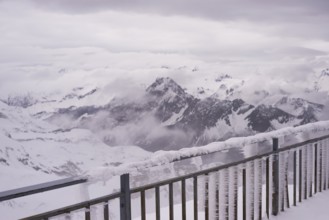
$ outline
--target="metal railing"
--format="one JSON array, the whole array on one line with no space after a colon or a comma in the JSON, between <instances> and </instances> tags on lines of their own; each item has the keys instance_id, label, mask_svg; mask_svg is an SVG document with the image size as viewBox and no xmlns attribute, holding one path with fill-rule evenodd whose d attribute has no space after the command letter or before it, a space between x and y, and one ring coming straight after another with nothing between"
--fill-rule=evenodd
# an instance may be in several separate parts
<instances>
[{"instance_id":1,"label":"metal railing","mask_svg":"<svg viewBox=\"0 0 329 220\"><path fill-rule=\"evenodd\" d=\"M76 204L66 207L29 217L23 219L48 219L65 214L70 219L70 213L81 210L86 220L92 219L91 210L94 205L102 206L101 215L105 220L113 219L132 220L132 201L138 201L139 214L135 218L143 220L160 220L165 209L168 219L173 220L177 211L182 215L178 218L183 220L216 219L259 219L268 218L272 215L276 216L292 205L294 206L320 192L329 188L329 135L309 140L289 146L279 147L278 138L273 138L273 151L254 156L238 161L173 178L130 189L129 174L121 175L121 188L120 192ZM118 198L120 202L120 215L112 218L111 214L113 210L109 203ZM154 210L150 207L154 206Z\"/></svg>"}]
</instances>

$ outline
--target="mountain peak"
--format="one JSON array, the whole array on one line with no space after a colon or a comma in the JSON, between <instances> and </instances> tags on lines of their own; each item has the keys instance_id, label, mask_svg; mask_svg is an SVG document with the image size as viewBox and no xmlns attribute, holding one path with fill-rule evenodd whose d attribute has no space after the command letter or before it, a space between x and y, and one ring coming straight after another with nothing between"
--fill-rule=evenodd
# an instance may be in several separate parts
<instances>
[{"instance_id":1,"label":"mountain peak","mask_svg":"<svg viewBox=\"0 0 329 220\"><path fill-rule=\"evenodd\" d=\"M174 80L168 77L160 77L162 78L157 78L156 81L149 86L146 91L152 94L160 96L166 93L166 92L170 91L178 95L182 95L186 93L182 87L177 84Z\"/></svg>"}]
</instances>

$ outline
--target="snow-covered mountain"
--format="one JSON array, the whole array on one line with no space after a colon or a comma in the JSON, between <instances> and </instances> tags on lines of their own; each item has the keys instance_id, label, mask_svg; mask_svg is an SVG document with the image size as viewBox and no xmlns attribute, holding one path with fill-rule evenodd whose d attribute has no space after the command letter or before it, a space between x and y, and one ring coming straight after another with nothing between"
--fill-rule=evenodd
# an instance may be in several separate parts
<instances>
[{"instance_id":1,"label":"snow-covered mountain","mask_svg":"<svg viewBox=\"0 0 329 220\"><path fill-rule=\"evenodd\" d=\"M10 95L0 100L0 175L10 177L4 179L0 185L1 191L69 176L78 176L95 172L99 169L112 169L120 165L145 160L151 157L156 150L176 150L186 147L199 146L220 140L225 140L231 137L246 136L290 126L298 126L317 121L329 119L329 70L323 70L301 93L292 93L282 89L270 89L265 86L252 87L249 80L235 78L227 74L221 75L212 80L206 80L196 87L194 92L185 88L173 79L166 77L158 78L141 92L131 93L131 96L116 96L103 87L90 85L86 86L78 86L66 91L58 91L41 94ZM239 150L232 150L235 156L243 157ZM142 178L146 181L145 174Z\"/></svg>"},{"instance_id":2,"label":"snow-covered mountain","mask_svg":"<svg viewBox=\"0 0 329 220\"><path fill-rule=\"evenodd\" d=\"M206 144L213 141L222 140L236 136L244 136L256 133L269 131L288 126L296 126L325 119L324 111L329 96L322 91L310 91L305 89L305 94L290 94L281 90L277 93L273 94L263 88L256 88L252 92L244 80L234 79L226 74L215 79L215 83L218 83L219 88L207 97L193 96L171 78L159 78L147 88L142 96L114 98L108 103L96 105L79 105L61 108L48 113L47 121L56 124L64 129L81 128L90 130L95 134L105 143L111 146L120 145L136 145L150 151L179 149L183 147ZM253 95L252 104L245 100L245 93ZM325 98L320 101L311 99L318 95ZM93 96L97 89L87 93ZM329 78L322 72L320 77ZM27 108L32 109L36 104ZM69 97L78 97L72 95ZM41 114L40 112L34 114Z\"/></svg>"},{"instance_id":3,"label":"snow-covered mountain","mask_svg":"<svg viewBox=\"0 0 329 220\"><path fill-rule=\"evenodd\" d=\"M0 190L5 190L39 182L45 180L63 178L69 176L79 176L83 175L87 172L98 167L114 167L124 163L142 160L148 157L150 153L136 146L110 147L89 130L78 128L62 129L62 128L30 115L25 107L10 106L0 101L0 170L1 176L10 176L10 178L4 178L0 186ZM19 180L14 185L12 180Z\"/></svg>"},{"instance_id":4,"label":"snow-covered mountain","mask_svg":"<svg viewBox=\"0 0 329 220\"><path fill-rule=\"evenodd\" d=\"M245 136L261 132L269 131L289 126L296 126L327 119L329 106L328 90L329 70L324 70L313 81L318 84L318 89L305 88L305 92L298 94L291 94L283 90L274 93L262 87L252 88L248 85L248 81L237 79L227 74L220 75L213 80L212 89L205 89L201 96L190 93L171 78L158 78L140 94L131 97L117 96L107 94L104 88L93 86L80 86L67 91L56 92L45 94L10 95L0 101L1 139L1 164L8 167L15 164L26 168L56 175L75 175L82 174L91 166L117 165L124 162L132 154L139 157L131 157L137 160L143 159L153 152L160 150L176 150L180 148L206 144L215 141L237 136ZM48 153L52 151L63 156L57 157L50 157ZM200 91L200 87L195 87L196 91ZM129 147L114 147L116 146L131 146Z\"/></svg>"}]
</instances>

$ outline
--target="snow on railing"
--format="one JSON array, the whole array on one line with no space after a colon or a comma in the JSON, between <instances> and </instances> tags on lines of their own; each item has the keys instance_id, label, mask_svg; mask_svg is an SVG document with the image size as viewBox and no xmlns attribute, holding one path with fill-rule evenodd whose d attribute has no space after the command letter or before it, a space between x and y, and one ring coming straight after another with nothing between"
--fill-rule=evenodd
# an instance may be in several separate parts
<instances>
[{"instance_id":1,"label":"snow on railing","mask_svg":"<svg viewBox=\"0 0 329 220\"><path fill-rule=\"evenodd\" d=\"M262 219L277 215L284 211L292 205L294 206L329 187L329 135L310 139L309 138L287 146L281 138L280 147L278 138L272 138L272 150L258 155L254 155L241 160L172 178L130 189L129 174L122 174L121 179L121 190L116 193L37 215L28 217L23 219L47 219L55 217L69 219L115 219L126 220L137 219L146 220L161 219L204 220L231 219ZM112 205L115 200L120 201L119 211Z\"/></svg>"}]
</instances>

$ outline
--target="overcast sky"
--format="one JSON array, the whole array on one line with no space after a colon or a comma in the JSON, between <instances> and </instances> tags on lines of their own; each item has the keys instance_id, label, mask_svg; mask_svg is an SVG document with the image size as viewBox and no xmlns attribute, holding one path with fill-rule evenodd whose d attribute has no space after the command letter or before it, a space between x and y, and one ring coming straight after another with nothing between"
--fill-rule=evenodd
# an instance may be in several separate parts
<instances>
[{"instance_id":1,"label":"overcast sky","mask_svg":"<svg viewBox=\"0 0 329 220\"><path fill-rule=\"evenodd\" d=\"M329 0L260 0L139 0L0 0L0 89L2 93L28 90L69 87L83 83L112 83L119 79L130 79L135 82L148 84L159 76L171 76L188 87L203 77L214 77L222 72L242 77L251 77L257 74L300 84L311 75L319 74L322 69L329 67L328 55L329 51ZM191 71L196 66L200 71ZM171 69L160 68L165 66Z\"/></svg>"}]
</instances>

